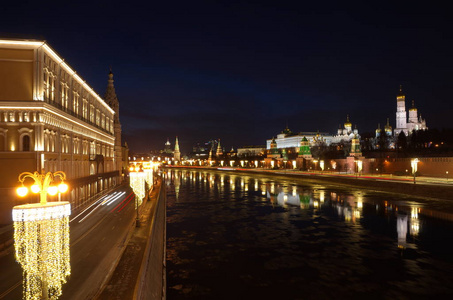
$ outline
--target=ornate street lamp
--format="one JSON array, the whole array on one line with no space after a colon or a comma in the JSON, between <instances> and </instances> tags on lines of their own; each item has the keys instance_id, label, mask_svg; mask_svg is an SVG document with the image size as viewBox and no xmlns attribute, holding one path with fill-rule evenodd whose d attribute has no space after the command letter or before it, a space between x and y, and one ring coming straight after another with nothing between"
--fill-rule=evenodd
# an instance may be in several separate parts
<instances>
[{"instance_id":1,"label":"ornate street lamp","mask_svg":"<svg viewBox=\"0 0 453 300\"><path fill-rule=\"evenodd\" d=\"M28 194L29 189L24 185L25 178L32 178L34 182L30 189L34 193L40 193L40 202L36 203L14 206L12 213L14 224L14 235L16 259L23 269L23 299L57 299L62 293L62 286L71 272L69 248L69 219L71 208L69 202L47 202L47 194L53 196L59 193L65 193L69 188L64 182L66 176L63 171L52 172L40 172L24 172L19 175L19 182L23 185L16 190L18 195L22 197ZM54 183L55 177L60 177L60 183L57 187Z\"/></svg>"}]
</instances>

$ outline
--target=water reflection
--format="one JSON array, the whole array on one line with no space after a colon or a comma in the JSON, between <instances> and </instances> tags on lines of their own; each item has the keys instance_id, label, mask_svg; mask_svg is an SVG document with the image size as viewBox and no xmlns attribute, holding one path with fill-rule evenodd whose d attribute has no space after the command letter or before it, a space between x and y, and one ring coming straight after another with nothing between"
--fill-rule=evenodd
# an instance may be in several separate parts
<instances>
[{"instance_id":1,"label":"water reflection","mask_svg":"<svg viewBox=\"0 0 453 300\"><path fill-rule=\"evenodd\" d=\"M336 192L323 189L304 188L293 184L280 184L274 181L262 181L247 176L229 175L188 170L176 171L168 173L169 179L166 184L173 183L175 192L176 199L178 200L182 181L192 180L192 182L209 187L210 193L214 193L214 189L226 192L240 192L244 194L248 192L260 192L273 205L277 205L282 207L293 206L297 206L303 209L322 209L326 207L333 210L337 216L341 218L346 222L360 225L360 221L363 216L364 203L366 201L362 192L357 192L353 194L343 194L341 195ZM397 246L400 248L406 248L408 241L407 229L409 228L409 236L417 236L422 228L418 217L421 207L414 205L410 206L398 205L385 200L381 204L377 203L369 203L369 205L375 207L376 214L379 214L382 206L384 209L384 213L388 215L394 215L396 220Z\"/></svg>"},{"instance_id":2,"label":"water reflection","mask_svg":"<svg viewBox=\"0 0 453 300\"><path fill-rule=\"evenodd\" d=\"M428 211L422 204L403 198L353 189L335 188L292 181L288 178L276 180L272 177L241 175L231 173L173 170L166 175L171 183L168 199L168 226L169 250L169 270L173 267L175 271L169 273L169 282L180 282L181 286L170 283L169 290L174 292L174 298L181 298L185 284L195 285L195 278L205 278L206 274L198 273L197 270L211 271L219 268L225 272L234 272L238 285L243 284L261 286L262 291L268 291L277 281L283 287L291 282L291 290L296 283L322 298L337 297L334 289L330 295L323 287L336 287L341 296L354 295L355 289L376 293L377 298L397 297L409 297L415 291L414 287L430 292L433 277L449 278L448 285L435 284L437 289L447 286L453 286L453 264L450 251L443 240L452 237L453 228L452 223L433 219L422 212ZM215 298L214 287L205 287L210 298ZM262 276L270 270L281 271L268 278ZM377 286L385 286L391 293L379 290ZM204 298L205 294L194 294L194 298ZM340 284L347 278L350 284ZM301 298L292 294L286 298ZM211 282L213 286L221 283ZM427 264L431 269L426 272ZM308 286L303 282L312 282Z\"/></svg>"}]
</instances>

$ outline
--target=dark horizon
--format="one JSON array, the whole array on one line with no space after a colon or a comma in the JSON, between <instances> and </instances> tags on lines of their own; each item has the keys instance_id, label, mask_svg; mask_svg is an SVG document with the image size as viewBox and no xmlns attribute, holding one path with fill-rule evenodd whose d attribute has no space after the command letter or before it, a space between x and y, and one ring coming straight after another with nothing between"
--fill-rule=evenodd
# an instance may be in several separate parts
<instances>
[{"instance_id":1,"label":"dark horizon","mask_svg":"<svg viewBox=\"0 0 453 300\"><path fill-rule=\"evenodd\" d=\"M51 1L47 5L31 2L25 7L19 3L8 4L1 22L1 37L44 39L102 97L107 85L107 76L110 65L114 74L116 92L120 102L120 119L123 131L123 140L136 152L162 149L168 137L173 146L177 135L183 153L189 152L193 144L220 138L223 146L228 149L249 145L261 145L288 126L294 132L317 130L334 134L347 115L360 132L374 132L379 122L383 127L388 117L395 128L396 96L401 84L406 95L407 110L413 101L430 128L451 128L449 118L453 114L448 101L453 92L451 80L453 42L448 8L429 3L407 5L391 2L348 4L334 2L289 4L263 1L258 4L202 1L198 2L146 3L134 5L124 4L81 2L58 6ZM51 5L52 17L47 17Z\"/></svg>"}]
</instances>

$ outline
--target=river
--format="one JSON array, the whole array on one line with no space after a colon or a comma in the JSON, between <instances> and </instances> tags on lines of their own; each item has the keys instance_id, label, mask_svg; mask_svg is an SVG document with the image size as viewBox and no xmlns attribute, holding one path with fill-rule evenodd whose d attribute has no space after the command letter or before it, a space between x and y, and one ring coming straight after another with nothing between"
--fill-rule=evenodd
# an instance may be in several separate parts
<instances>
[{"instance_id":1,"label":"river","mask_svg":"<svg viewBox=\"0 0 453 300\"><path fill-rule=\"evenodd\" d=\"M361 298L384 299L444 298L453 296L453 213L453 202L444 201L440 219L434 211L430 211L430 201L355 188L308 182L302 179L279 176L186 169L167 169L166 173L167 205L167 299L330 299Z\"/></svg>"}]
</instances>

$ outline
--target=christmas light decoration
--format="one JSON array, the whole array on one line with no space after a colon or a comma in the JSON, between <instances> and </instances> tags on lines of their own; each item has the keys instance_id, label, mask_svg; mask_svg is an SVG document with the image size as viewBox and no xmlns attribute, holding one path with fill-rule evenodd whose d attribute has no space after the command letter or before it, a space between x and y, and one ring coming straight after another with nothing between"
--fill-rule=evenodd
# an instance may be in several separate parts
<instances>
[{"instance_id":1,"label":"christmas light decoration","mask_svg":"<svg viewBox=\"0 0 453 300\"><path fill-rule=\"evenodd\" d=\"M136 210L142 203L142 201L145 196L145 182L146 176L145 172L130 172L130 185L133 190L137 200L136 203Z\"/></svg>"},{"instance_id":2,"label":"christmas light decoration","mask_svg":"<svg viewBox=\"0 0 453 300\"><path fill-rule=\"evenodd\" d=\"M146 161L144 162L143 163L143 169L146 175L145 180L149 187L153 185L153 167L150 161Z\"/></svg>"},{"instance_id":3,"label":"christmas light decoration","mask_svg":"<svg viewBox=\"0 0 453 300\"><path fill-rule=\"evenodd\" d=\"M66 177L64 172L45 173L43 169L41 173L36 172L32 173L26 172L19 175L19 181L23 184L17 190L18 196L25 196L28 192L28 188L23 185L25 179L32 178L35 184L30 189L35 193L40 193L40 203L20 205L14 207L12 213L14 224L14 235L16 259L23 269L23 299L57 299L62 293L62 286L66 281L71 272L69 248L69 219L71 208L69 202L47 202L47 195L67 191L68 187L64 182ZM60 176L61 182L59 186L51 186L56 176Z\"/></svg>"}]
</instances>

